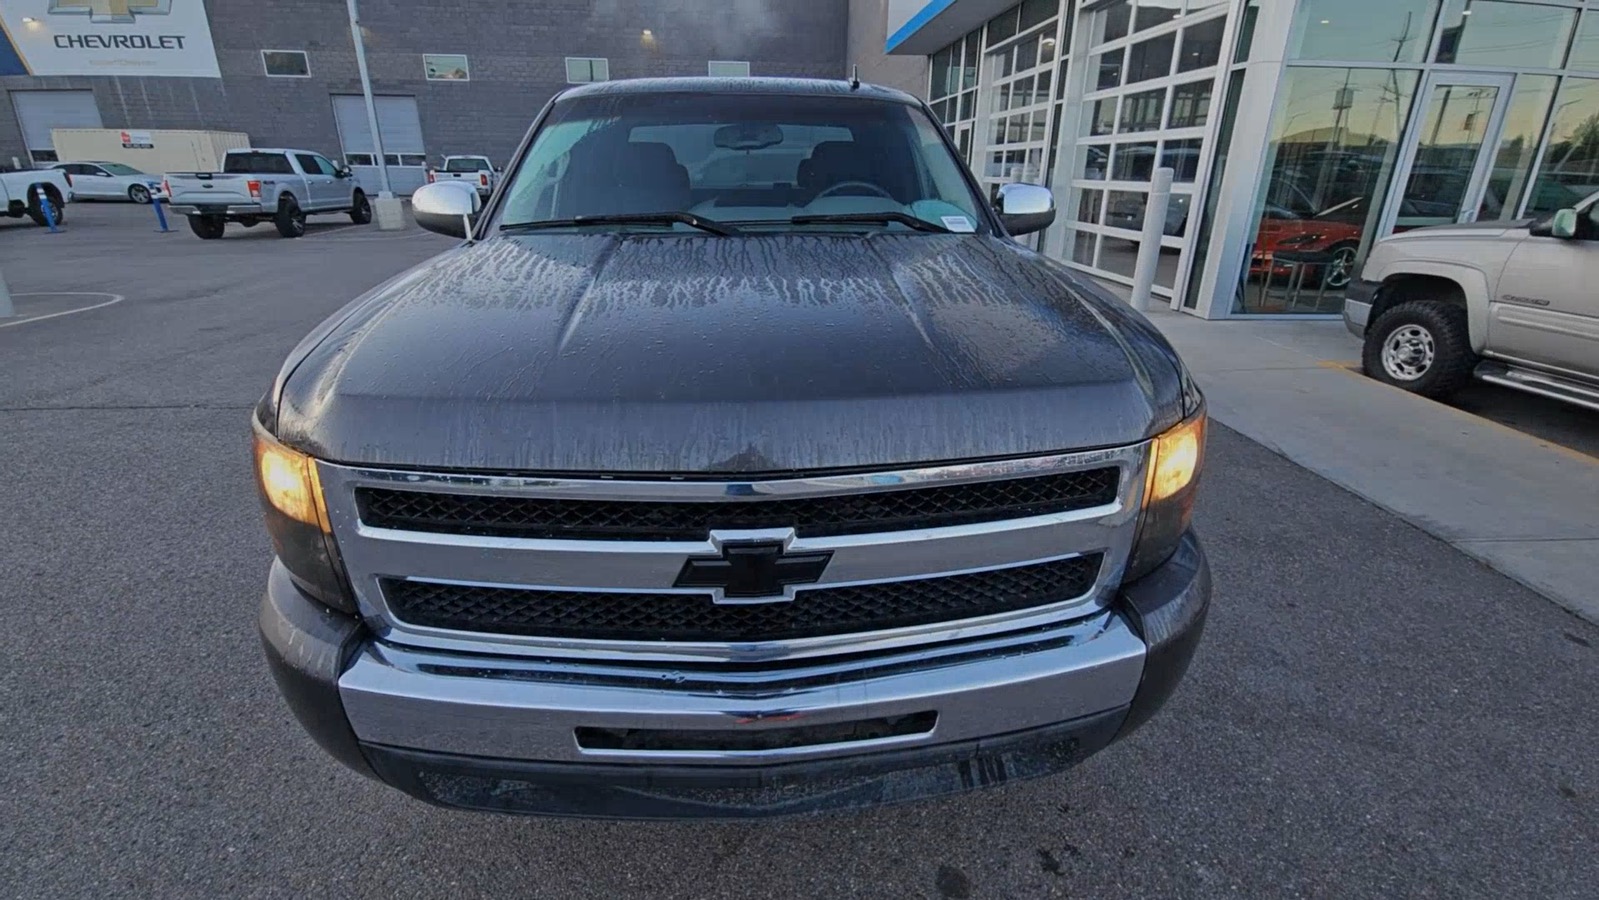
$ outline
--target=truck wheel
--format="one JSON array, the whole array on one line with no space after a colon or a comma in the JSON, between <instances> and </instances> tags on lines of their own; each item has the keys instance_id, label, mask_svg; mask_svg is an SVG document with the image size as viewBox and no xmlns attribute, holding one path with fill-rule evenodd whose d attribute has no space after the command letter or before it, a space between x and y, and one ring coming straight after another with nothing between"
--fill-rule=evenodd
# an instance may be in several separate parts
<instances>
[{"instance_id":1,"label":"truck wheel","mask_svg":"<svg viewBox=\"0 0 1599 900\"><path fill-rule=\"evenodd\" d=\"M286 238L297 238L303 236L305 232L305 214L296 201L291 197L285 197L280 200L274 221L279 234Z\"/></svg>"},{"instance_id":2,"label":"truck wheel","mask_svg":"<svg viewBox=\"0 0 1599 900\"><path fill-rule=\"evenodd\" d=\"M188 217L189 226L195 235L202 239L212 240L221 238L224 234L226 221L223 217L212 215L197 215Z\"/></svg>"},{"instance_id":3,"label":"truck wheel","mask_svg":"<svg viewBox=\"0 0 1599 900\"><path fill-rule=\"evenodd\" d=\"M1471 349L1466 311L1462 306L1434 300L1415 300L1400 303L1382 314L1366 335L1363 350L1363 366L1367 374L1382 382L1431 398L1444 398L1468 383L1478 360Z\"/></svg>"},{"instance_id":4,"label":"truck wheel","mask_svg":"<svg viewBox=\"0 0 1599 900\"><path fill-rule=\"evenodd\" d=\"M359 191L354 194L354 202L349 214L353 223L359 225L369 224L372 220L372 210L370 202L364 193Z\"/></svg>"},{"instance_id":5,"label":"truck wheel","mask_svg":"<svg viewBox=\"0 0 1599 900\"><path fill-rule=\"evenodd\" d=\"M64 224L64 206L53 191L42 191L34 190L30 195L28 210L28 215L37 226L46 227L50 224L45 214L43 204L48 203L55 223L59 225Z\"/></svg>"},{"instance_id":6,"label":"truck wheel","mask_svg":"<svg viewBox=\"0 0 1599 900\"><path fill-rule=\"evenodd\" d=\"M150 191L146 186L138 184L132 184L128 190L128 196L131 201L137 204L148 204L151 198Z\"/></svg>"}]
</instances>

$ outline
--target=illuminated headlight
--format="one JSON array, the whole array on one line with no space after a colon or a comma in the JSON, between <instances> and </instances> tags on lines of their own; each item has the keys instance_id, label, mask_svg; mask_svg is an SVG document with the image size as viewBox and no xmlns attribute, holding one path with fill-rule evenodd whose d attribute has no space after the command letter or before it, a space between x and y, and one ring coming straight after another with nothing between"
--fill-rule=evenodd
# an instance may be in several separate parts
<instances>
[{"instance_id":1,"label":"illuminated headlight","mask_svg":"<svg viewBox=\"0 0 1599 900\"><path fill-rule=\"evenodd\" d=\"M355 610L347 579L337 552L323 499L315 460L276 441L259 423L254 422L254 475L261 497L267 527L276 555L303 590L328 606L353 614Z\"/></svg>"},{"instance_id":2,"label":"illuminated headlight","mask_svg":"<svg viewBox=\"0 0 1599 900\"><path fill-rule=\"evenodd\" d=\"M1127 578L1134 579L1143 576L1169 558L1190 526L1200 471L1203 466L1207 421L1205 408L1201 404L1197 412L1152 440L1139 533L1129 563Z\"/></svg>"}]
</instances>

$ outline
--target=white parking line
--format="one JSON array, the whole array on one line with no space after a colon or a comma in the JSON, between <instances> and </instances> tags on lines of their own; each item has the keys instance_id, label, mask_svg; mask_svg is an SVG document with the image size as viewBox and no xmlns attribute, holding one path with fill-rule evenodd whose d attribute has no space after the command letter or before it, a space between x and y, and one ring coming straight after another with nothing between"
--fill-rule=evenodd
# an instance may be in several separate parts
<instances>
[{"instance_id":1,"label":"white parking line","mask_svg":"<svg viewBox=\"0 0 1599 900\"><path fill-rule=\"evenodd\" d=\"M88 311L119 303L126 299L125 296L106 292L26 292L24 293L14 293L12 297L39 296L100 296L113 298L104 302L85 307L25 318L12 322L0 323L0 329Z\"/></svg>"}]
</instances>

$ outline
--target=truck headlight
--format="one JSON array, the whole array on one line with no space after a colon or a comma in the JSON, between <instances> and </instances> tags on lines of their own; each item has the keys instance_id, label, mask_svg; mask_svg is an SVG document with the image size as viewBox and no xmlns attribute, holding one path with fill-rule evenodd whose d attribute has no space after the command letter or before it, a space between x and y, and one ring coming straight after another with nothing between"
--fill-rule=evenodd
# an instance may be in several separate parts
<instances>
[{"instance_id":1,"label":"truck headlight","mask_svg":"<svg viewBox=\"0 0 1599 900\"><path fill-rule=\"evenodd\" d=\"M274 551L297 584L309 594L328 606L350 614L356 612L346 576L333 539L314 459L277 442L257 420L253 425L254 473Z\"/></svg>"},{"instance_id":2,"label":"truck headlight","mask_svg":"<svg viewBox=\"0 0 1599 900\"><path fill-rule=\"evenodd\" d=\"M1138 534L1128 566L1127 577L1132 580L1143 576L1169 558L1190 526L1199 475L1203 465L1207 420L1205 409L1201 407L1183 421L1154 439L1147 473L1143 507Z\"/></svg>"}]
</instances>

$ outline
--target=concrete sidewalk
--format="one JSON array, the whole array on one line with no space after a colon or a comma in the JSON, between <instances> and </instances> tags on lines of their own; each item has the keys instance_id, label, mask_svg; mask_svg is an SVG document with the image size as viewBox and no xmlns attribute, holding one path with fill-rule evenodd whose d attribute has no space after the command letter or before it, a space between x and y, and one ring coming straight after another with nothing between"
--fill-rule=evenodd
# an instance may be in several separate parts
<instances>
[{"instance_id":1,"label":"concrete sidewalk","mask_svg":"<svg viewBox=\"0 0 1599 900\"><path fill-rule=\"evenodd\" d=\"M1212 415L1219 421L1380 506L1591 621L1599 621L1599 460L1442 404L1376 382L1358 373L1359 343L1336 321L1260 321L1210 322L1161 309L1149 316L1181 353L1206 392ZM1283 534L1281 540L1316 540L1315 529L1308 526L1304 535ZM1395 584L1395 599L1402 602L1406 586ZM1592 415L1573 408L1572 415Z\"/></svg>"}]
</instances>

